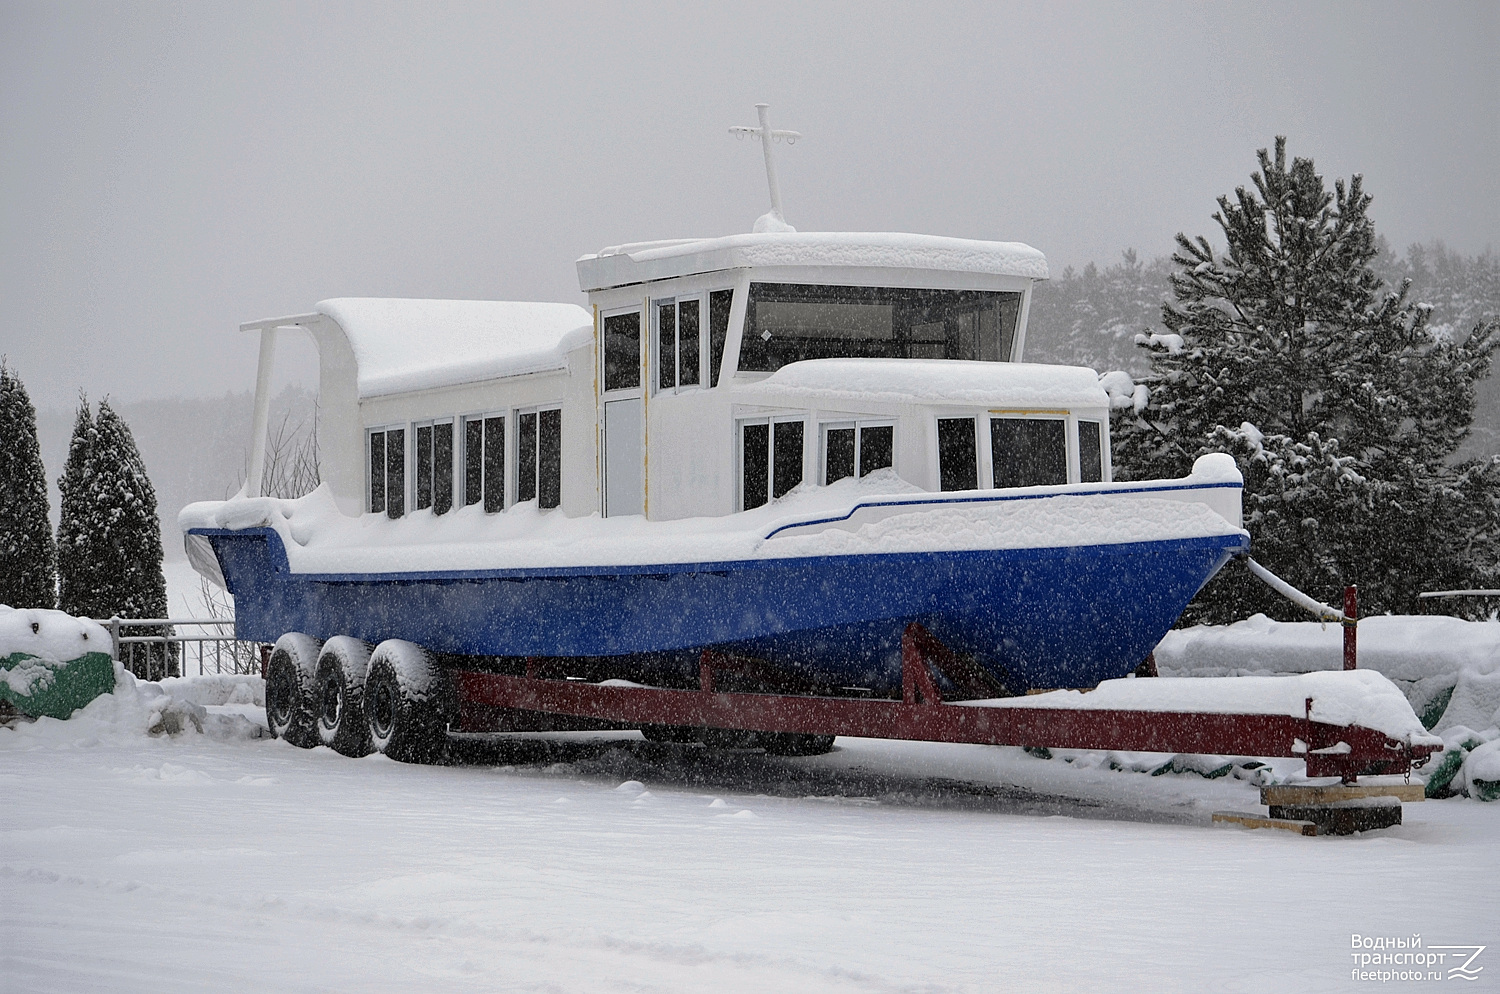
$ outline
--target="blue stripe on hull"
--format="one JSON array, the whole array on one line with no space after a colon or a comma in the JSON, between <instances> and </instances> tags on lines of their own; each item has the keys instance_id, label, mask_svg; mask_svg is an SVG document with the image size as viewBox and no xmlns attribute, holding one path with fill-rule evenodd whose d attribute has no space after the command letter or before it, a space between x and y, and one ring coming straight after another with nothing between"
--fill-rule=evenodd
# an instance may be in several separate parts
<instances>
[{"instance_id":1,"label":"blue stripe on hull","mask_svg":"<svg viewBox=\"0 0 1500 994\"><path fill-rule=\"evenodd\" d=\"M1147 655L1198 589L1247 541L1240 535L1086 547L883 554L628 567L392 574L293 574L280 539L270 528L238 531L202 530L212 543L235 600L238 635L268 642L291 630L321 638L349 634L374 643L399 636L438 651L470 655L592 657L681 652L687 666L694 648L716 644L774 661L818 678L885 691L900 684L900 633L909 621L920 621L952 648L971 655L1015 691L1035 686L1087 686L1128 673Z\"/></svg>"}]
</instances>

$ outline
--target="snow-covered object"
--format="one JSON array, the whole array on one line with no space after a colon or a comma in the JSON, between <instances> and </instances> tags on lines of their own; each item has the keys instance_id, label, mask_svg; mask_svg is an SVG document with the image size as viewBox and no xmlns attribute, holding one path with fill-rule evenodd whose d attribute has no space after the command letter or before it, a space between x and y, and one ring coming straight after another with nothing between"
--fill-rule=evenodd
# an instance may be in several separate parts
<instances>
[{"instance_id":1,"label":"snow-covered object","mask_svg":"<svg viewBox=\"0 0 1500 994\"><path fill-rule=\"evenodd\" d=\"M1480 745L1468 754L1464 761L1458 778L1463 782L1457 785L1471 797L1486 801L1500 800L1500 737Z\"/></svg>"},{"instance_id":2,"label":"snow-covered object","mask_svg":"<svg viewBox=\"0 0 1500 994\"><path fill-rule=\"evenodd\" d=\"M1459 725L1483 729L1500 723L1500 621L1475 622L1444 616L1372 616L1358 621L1358 668L1374 670L1409 687L1408 696L1419 710L1451 689L1451 697L1437 727L1440 731ZM1295 673L1341 669L1343 637L1340 625L1314 622L1280 622L1258 615L1230 626L1201 626L1171 631L1154 651L1159 673L1172 676L1209 676Z\"/></svg>"},{"instance_id":3,"label":"snow-covered object","mask_svg":"<svg viewBox=\"0 0 1500 994\"><path fill-rule=\"evenodd\" d=\"M485 514L478 504L437 516L423 510L398 521L374 513L352 518L341 515L325 487L297 500L258 498L191 504L178 515L181 529L271 527L282 537L291 570L297 573L363 573L711 562L842 554L1099 545L1235 534L1240 528L1206 503L1202 484L1238 485L1239 475L1230 457L1202 456L1174 499L1171 485L1099 484L1089 494L1063 493L1061 487L1038 487L1017 499L991 500L922 494L887 469L820 487L805 485L760 508L730 516L651 521L639 516L567 518L538 511L533 504L516 505L503 514Z\"/></svg>"},{"instance_id":4,"label":"snow-covered object","mask_svg":"<svg viewBox=\"0 0 1500 994\"><path fill-rule=\"evenodd\" d=\"M1181 352L1185 345L1184 336L1173 333L1151 333L1149 334L1136 334L1135 339L1136 344L1140 346L1164 348L1169 354L1175 355Z\"/></svg>"},{"instance_id":5,"label":"snow-covered object","mask_svg":"<svg viewBox=\"0 0 1500 994\"><path fill-rule=\"evenodd\" d=\"M1343 636L1340 625L1315 622L1278 622L1259 614L1229 626L1203 626L1174 630L1165 637L1155 651L1158 668L1162 673L1179 676L1243 675L1306 672L1341 668ZM1500 621L1473 622L1447 616L1369 616L1358 622L1358 668L1373 669L1392 679L1415 680L1438 673L1470 670L1484 674L1500 670Z\"/></svg>"},{"instance_id":6,"label":"snow-covered object","mask_svg":"<svg viewBox=\"0 0 1500 994\"><path fill-rule=\"evenodd\" d=\"M110 637L99 624L58 611L33 609L19 610L0 605L0 701L30 716L65 718L113 687Z\"/></svg>"},{"instance_id":7,"label":"snow-covered object","mask_svg":"<svg viewBox=\"0 0 1500 994\"><path fill-rule=\"evenodd\" d=\"M178 678L160 683L139 681L119 663L114 663L114 690L97 697L66 720L53 717L40 717L33 723L22 724L0 735L11 734L23 742L61 742L82 747L103 744L126 744L148 735L204 734L219 740L252 739L265 736L264 722L256 705L242 699L255 694L246 677L234 678L196 677ZM236 685L246 688L240 691L224 689Z\"/></svg>"},{"instance_id":8,"label":"snow-covered object","mask_svg":"<svg viewBox=\"0 0 1500 994\"><path fill-rule=\"evenodd\" d=\"M333 298L316 304L317 311L335 320L348 338L358 366L358 395L364 398L566 368L566 353L591 341L593 331L591 314L576 304L550 303L372 298Z\"/></svg>"},{"instance_id":9,"label":"snow-covered object","mask_svg":"<svg viewBox=\"0 0 1500 994\"><path fill-rule=\"evenodd\" d=\"M1083 367L954 360L849 358L802 361L783 366L755 387L756 396L785 399L789 403L808 403L810 399L842 399L851 401L942 404L1003 404L1009 408L1108 408L1110 400L1094 371Z\"/></svg>"},{"instance_id":10,"label":"snow-covered object","mask_svg":"<svg viewBox=\"0 0 1500 994\"><path fill-rule=\"evenodd\" d=\"M1360 725L1414 745L1441 745L1443 739L1424 730L1403 693L1385 677L1369 669L1275 677L1244 677L1228 679L1165 678L1108 680L1089 692L1063 690L1017 698L964 702L968 706L1194 712L1230 714L1279 714L1297 718L1306 717L1306 698L1313 698L1311 719L1335 725Z\"/></svg>"},{"instance_id":11,"label":"snow-covered object","mask_svg":"<svg viewBox=\"0 0 1500 994\"><path fill-rule=\"evenodd\" d=\"M76 659L90 652L110 653L111 648L110 636L104 628L92 620L76 618L61 611L41 609L16 609L0 604L0 659L19 652L42 660L61 662ZM0 671L0 679L5 679L5 674Z\"/></svg>"},{"instance_id":12,"label":"snow-covered object","mask_svg":"<svg viewBox=\"0 0 1500 994\"><path fill-rule=\"evenodd\" d=\"M1045 255L1024 243L987 241L904 233L768 231L705 239L683 239L615 245L577 259L580 288L587 291L689 274L750 267L867 267L986 274L1042 280L1049 278Z\"/></svg>"},{"instance_id":13,"label":"snow-covered object","mask_svg":"<svg viewBox=\"0 0 1500 994\"><path fill-rule=\"evenodd\" d=\"M753 233L776 232L795 232L796 228L786 222L780 213L773 210L757 218L752 227Z\"/></svg>"},{"instance_id":14,"label":"snow-covered object","mask_svg":"<svg viewBox=\"0 0 1500 994\"><path fill-rule=\"evenodd\" d=\"M1150 394L1149 388L1144 384L1136 384L1128 372L1115 370L1099 375L1099 384L1106 391L1111 409L1131 409L1133 413L1139 414L1148 406Z\"/></svg>"},{"instance_id":15,"label":"snow-covered object","mask_svg":"<svg viewBox=\"0 0 1500 994\"><path fill-rule=\"evenodd\" d=\"M164 678L156 683L164 693L177 700L189 702L202 706L249 705L264 707L265 699L265 682L260 676L248 674L206 674L206 675Z\"/></svg>"}]
</instances>

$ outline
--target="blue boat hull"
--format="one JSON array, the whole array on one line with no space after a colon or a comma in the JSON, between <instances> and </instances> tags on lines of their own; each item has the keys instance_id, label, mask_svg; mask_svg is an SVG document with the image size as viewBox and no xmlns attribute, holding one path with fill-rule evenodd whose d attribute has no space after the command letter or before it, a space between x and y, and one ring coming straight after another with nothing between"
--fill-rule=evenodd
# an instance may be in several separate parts
<instances>
[{"instance_id":1,"label":"blue boat hull","mask_svg":"<svg viewBox=\"0 0 1500 994\"><path fill-rule=\"evenodd\" d=\"M265 529L193 529L211 543L235 603L238 637L269 642L292 630L323 638L347 634L373 643L399 637L448 654L515 657L641 657L638 680L663 667L696 674L696 650L712 645L759 658L816 681L886 693L900 686L900 636L908 622L918 621L952 649L971 656L1014 693L1037 687L1085 687L1132 672L1164 635L1196 592L1247 541L1241 534L1152 542L1040 549L900 553L668 565L384 574L292 574L278 533Z\"/></svg>"}]
</instances>

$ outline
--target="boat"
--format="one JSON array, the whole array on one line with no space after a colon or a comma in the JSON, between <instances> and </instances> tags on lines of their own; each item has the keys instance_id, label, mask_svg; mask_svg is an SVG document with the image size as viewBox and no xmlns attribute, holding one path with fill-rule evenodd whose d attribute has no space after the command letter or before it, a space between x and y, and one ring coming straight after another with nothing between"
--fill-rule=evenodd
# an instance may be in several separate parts
<instances>
[{"instance_id":1,"label":"boat","mask_svg":"<svg viewBox=\"0 0 1500 994\"><path fill-rule=\"evenodd\" d=\"M902 635L916 623L963 660L980 697L1093 686L1136 670L1196 593L1228 559L1249 549L1240 516L1241 476L1228 455L1204 455L1181 480L1114 482L1109 447L1110 399L1095 370L1023 361L1033 288L1049 275L1044 254L1021 243L897 233L797 232L782 219L773 180L773 209L748 234L615 245L576 260L587 304L337 298L302 314L242 324L262 336L250 480L233 500L192 504L179 517L191 563L234 596L237 637L272 643L293 632L315 640L410 641L447 668L503 673L545 665L584 679L696 687L703 650L754 662L751 684L877 699L900 694ZM319 489L295 500L259 495L275 336L290 330L311 336L320 355Z\"/></svg>"}]
</instances>

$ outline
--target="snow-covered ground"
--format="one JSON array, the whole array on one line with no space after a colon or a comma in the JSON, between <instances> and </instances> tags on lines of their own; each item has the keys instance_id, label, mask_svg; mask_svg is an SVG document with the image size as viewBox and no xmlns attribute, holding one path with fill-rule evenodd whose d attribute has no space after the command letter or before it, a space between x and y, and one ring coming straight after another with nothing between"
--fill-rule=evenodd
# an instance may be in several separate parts
<instances>
[{"instance_id":1,"label":"snow-covered ground","mask_svg":"<svg viewBox=\"0 0 1500 994\"><path fill-rule=\"evenodd\" d=\"M455 765L415 768L376 757L356 761L255 736L263 719L250 683L190 681L117 691L67 722L45 720L0 733L0 990L11 991L553 991L1338 990L1351 983L1351 936L1422 937L1425 944L1489 944L1476 990L1496 986L1500 940L1500 806L1460 798L1407 805L1402 827L1343 839L1208 827L1212 810L1256 808L1254 780L1119 771L1140 757L1034 758L1016 749L846 740L828 757L787 759L646 743L633 733L502 737L467 743Z\"/></svg>"}]
</instances>

